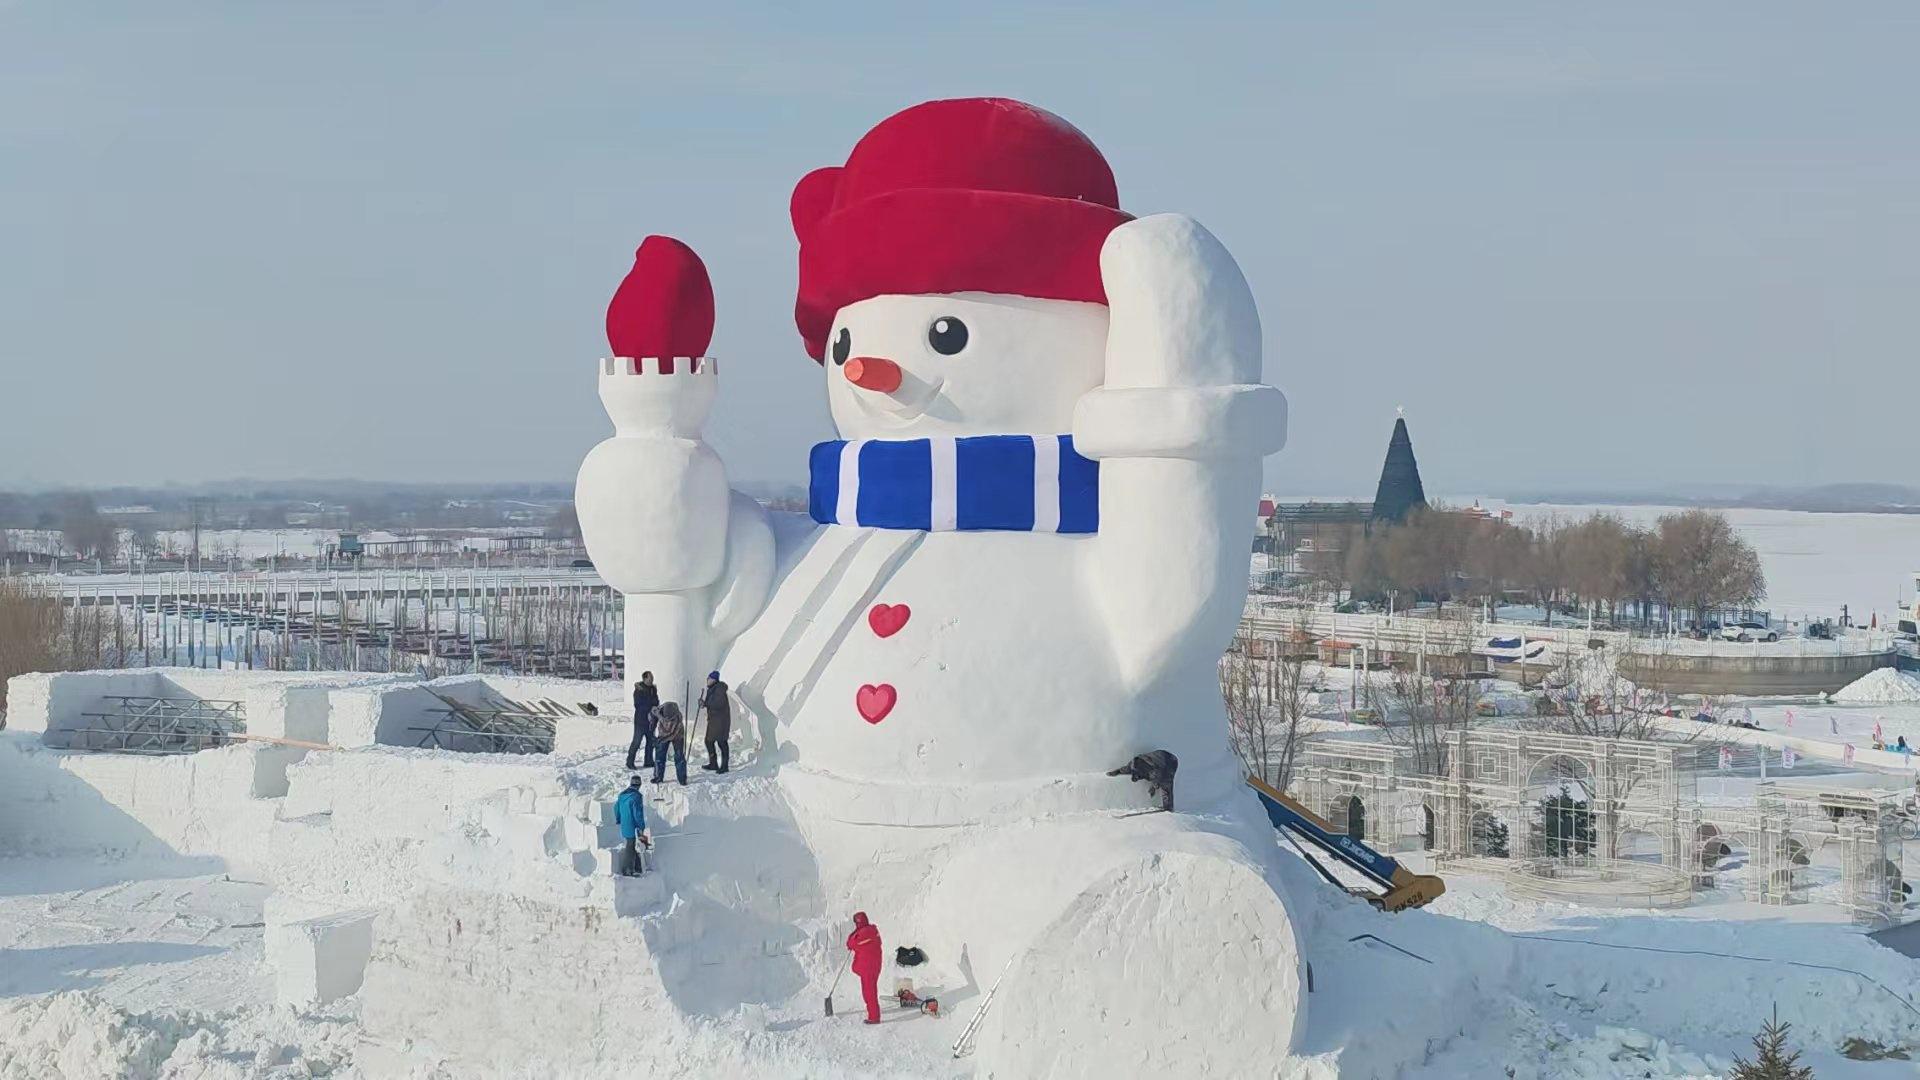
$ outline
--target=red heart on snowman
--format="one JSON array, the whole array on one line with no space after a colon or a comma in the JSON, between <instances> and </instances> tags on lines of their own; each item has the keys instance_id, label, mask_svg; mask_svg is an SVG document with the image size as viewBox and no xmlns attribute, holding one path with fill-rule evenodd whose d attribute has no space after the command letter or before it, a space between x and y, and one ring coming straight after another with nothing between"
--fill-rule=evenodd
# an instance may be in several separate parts
<instances>
[{"instance_id":1,"label":"red heart on snowman","mask_svg":"<svg viewBox=\"0 0 1920 1080\"><path fill-rule=\"evenodd\" d=\"M889 684L869 685L860 686L856 696L856 706L861 716L870 724L877 724L887 716L896 703L898 695L895 687Z\"/></svg>"},{"instance_id":2,"label":"red heart on snowman","mask_svg":"<svg viewBox=\"0 0 1920 1080\"><path fill-rule=\"evenodd\" d=\"M904 604L893 605L877 604L869 611L869 624L874 633L881 638L888 638L905 626L911 615L910 607Z\"/></svg>"}]
</instances>

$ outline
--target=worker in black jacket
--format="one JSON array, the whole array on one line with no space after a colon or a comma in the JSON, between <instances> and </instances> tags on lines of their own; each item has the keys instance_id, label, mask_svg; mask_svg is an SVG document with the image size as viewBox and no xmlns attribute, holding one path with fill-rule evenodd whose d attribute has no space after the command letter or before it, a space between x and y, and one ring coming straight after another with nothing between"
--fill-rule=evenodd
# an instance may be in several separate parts
<instances>
[{"instance_id":1,"label":"worker in black jacket","mask_svg":"<svg viewBox=\"0 0 1920 1080\"><path fill-rule=\"evenodd\" d=\"M1126 776L1135 782L1145 780L1149 782L1149 796L1159 796L1161 802L1161 810L1173 811L1173 785L1179 762L1175 755L1163 749L1157 749L1134 756L1127 764L1108 772L1108 776Z\"/></svg>"},{"instance_id":2,"label":"worker in black jacket","mask_svg":"<svg viewBox=\"0 0 1920 1080\"><path fill-rule=\"evenodd\" d=\"M633 736L626 755L626 768L631 771L635 769L634 754L643 748L645 764L650 767L653 763L655 750L653 710L659 703L659 696L651 671L645 671L633 689L634 725Z\"/></svg>"},{"instance_id":3,"label":"worker in black jacket","mask_svg":"<svg viewBox=\"0 0 1920 1080\"><path fill-rule=\"evenodd\" d=\"M706 713L705 745L709 758L703 769L723 774L729 769L729 743L731 722L727 683L720 679L718 670L709 673L701 704Z\"/></svg>"}]
</instances>

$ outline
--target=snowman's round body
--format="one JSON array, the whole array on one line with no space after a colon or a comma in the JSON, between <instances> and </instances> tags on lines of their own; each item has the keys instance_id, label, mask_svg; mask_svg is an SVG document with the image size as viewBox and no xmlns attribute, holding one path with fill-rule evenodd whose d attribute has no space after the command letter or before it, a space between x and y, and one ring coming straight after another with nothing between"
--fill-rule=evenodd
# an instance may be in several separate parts
<instances>
[{"instance_id":1,"label":"snowman's round body","mask_svg":"<svg viewBox=\"0 0 1920 1080\"><path fill-rule=\"evenodd\" d=\"M906 800L927 803L929 790L1098 776L1146 750L1169 749L1180 758L1183 782L1211 799L1233 774L1212 673L1220 642L1176 642L1145 684L1122 669L1116 645L1135 628L1114 624L1097 598L1102 591L1146 587L1101 574L1097 507L1125 497L1125 490L1087 496L1095 515L1075 523L1072 499L1035 491L1030 472L1056 473L1077 402L1101 383L1109 325L1104 306L980 295L879 297L840 311L826 370L828 396L848 457L875 442L955 456L949 467L928 469L926 499L953 505L943 528L882 528L853 523L823 524L785 540L790 555L759 624L740 637L724 662L749 708L774 722L800 770L863 787L899 785ZM1004 497L1015 503L1068 505L1051 527L1090 529L1076 533L967 526L968 501ZM846 377L846 366L879 357L901 371L894 392L877 394ZM1025 436L1011 459L976 465L962 442ZM1217 625L1193 628L1201 639L1220 639L1231 630ZM858 816L873 821L880 799L868 792ZM848 480L827 476L849 507ZM925 813L908 805L897 815L916 820Z\"/></svg>"}]
</instances>

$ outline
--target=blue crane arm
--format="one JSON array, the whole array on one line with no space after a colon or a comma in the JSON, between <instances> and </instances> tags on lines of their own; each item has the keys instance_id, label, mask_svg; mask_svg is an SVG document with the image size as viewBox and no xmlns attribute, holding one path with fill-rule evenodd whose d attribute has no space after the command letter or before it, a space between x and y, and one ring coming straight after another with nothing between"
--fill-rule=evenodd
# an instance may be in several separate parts
<instances>
[{"instance_id":1,"label":"blue crane arm","mask_svg":"<svg viewBox=\"0 0 1920 1080\"><path fill-rule=\"evenodd\" d=\"M1306 839L1381 885L1390 888L1400 883L1395 879L1401 868L1395 860L1346 835L1334 831L1330 824L1260 779L1250 776L1247 783L1256 791L1273 825L1287 830Z\"/></svg>"}]
</instances>

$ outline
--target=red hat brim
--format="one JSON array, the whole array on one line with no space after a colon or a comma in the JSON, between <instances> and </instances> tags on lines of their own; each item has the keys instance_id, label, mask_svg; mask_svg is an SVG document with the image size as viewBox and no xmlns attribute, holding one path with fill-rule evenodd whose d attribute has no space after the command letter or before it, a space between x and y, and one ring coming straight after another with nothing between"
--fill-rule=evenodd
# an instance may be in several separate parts
<instances>
[{"instance_id":1,"label":"red hat brim","mask_svg":"<svg viewBox=\"0 0 1920 1080\"><path fill-rule=\"evenodd\" d=\"M801 239L796 320L809 356L822 361L835 314L844 306L877 296L985 292L1037 298L1106 303L1098 257L1107 235L1132 216L1115 208L1081 200L979 189L922 188L889 191L822 217L809 228L796 220Z\"/></svg>"}]
</instances>

